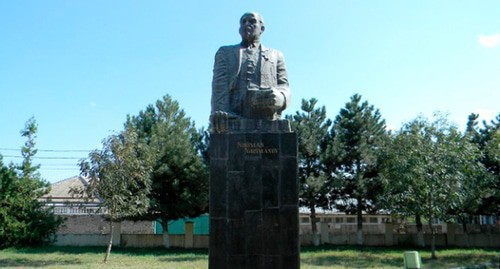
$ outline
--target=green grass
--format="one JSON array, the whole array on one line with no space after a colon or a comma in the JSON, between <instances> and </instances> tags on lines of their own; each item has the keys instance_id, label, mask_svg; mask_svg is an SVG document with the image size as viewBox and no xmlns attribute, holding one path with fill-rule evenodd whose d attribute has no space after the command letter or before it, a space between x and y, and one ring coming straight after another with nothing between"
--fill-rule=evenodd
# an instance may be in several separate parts
<instances>
[{"instance_id":1,"label":"green grass","mask_svg":"<svg viewBox=\"0 0 500 269\"><path fill-rule=\"evenodd\" d=\"M311 269L342 268L403 268L403 252L411 250L418 250L422 260L423 268L455 268L459 267L470 268L498 268L499 265L500 253L498 249L444 249L437 251L438 260L432 260L430 251L426 249L411 249L396 248L374 247L339 247L329 246L320 248L303 248L301 252L301 268ZM483 266L477 267L479 265Z\"/></svg>"},{"instance_id":2,"label":"green grass","mask_svg":"<svg viewBox=\"0 0 500 269\"><path fill-rule=\"evenodd\" d=\"M208 268L208 250L193 250L173 249L169 250L151 249L114 248L107 264L102 263L105 247L41 247L39 248L22 248L16 249L12 248L0 250L0 268L133 268L154 268L181 269ZM403 252L410 249L367 247L343 247L327 246L315 248L310 247L302 248L301 255L301 269L348 268L403 268ZM430 251L423 249L418 250L422 258L423 268L499 268L500 249L460 249L438 249L438 260L430 260Z\"/></svg>"}]
</instances>

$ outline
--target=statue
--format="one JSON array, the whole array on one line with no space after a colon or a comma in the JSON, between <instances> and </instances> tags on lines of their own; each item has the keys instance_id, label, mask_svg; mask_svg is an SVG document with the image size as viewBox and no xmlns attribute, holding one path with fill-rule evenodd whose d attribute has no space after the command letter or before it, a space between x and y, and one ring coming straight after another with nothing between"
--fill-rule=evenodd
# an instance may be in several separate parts
<instances>
[{"instance_id":1,"label":"statue","mask_svg":"<svg viewBox=\"0 0 500 269\"><path fill-rule=\"evenodd\" d=\"M209 269L229 268L234 269L250 268L261 269L265 268L296 269L300 268L298 179L297 134L291 131L289 120L280 120L281 114L290 104L290 92L285 64L282 53L276 50L264 47L260 42L260 37L265 29L263 18L258 13L245 13L240 19L239 32L242 40L240 44L229 46L223 46L216 52L212 85L210 151L210 209Z\"/></svg>"},{"instance_id":2,"label":"statue","mask_svg":"<svg viewBox=\"0 0 500 269\"><path fill-rule=\"evenodd\" d=\"M241 44L220 47L216 54L213 74L210 121L212 126L212 130L218 133L227 131L227 123L229 119L252 119L275 120L279 119L283 110L289 105L291 96L284 59L280 51L264 47L260 42L260 36L265 30L264 21L261 15L252 12L243 14L240 20L239 32L242 39Z\"/></svg>"}]
</instances>

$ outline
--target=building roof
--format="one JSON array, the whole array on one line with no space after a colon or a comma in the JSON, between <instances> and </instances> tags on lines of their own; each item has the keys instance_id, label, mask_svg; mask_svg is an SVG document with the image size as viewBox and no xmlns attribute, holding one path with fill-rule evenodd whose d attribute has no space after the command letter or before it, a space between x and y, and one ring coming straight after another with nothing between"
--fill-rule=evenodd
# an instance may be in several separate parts
<instances>
[{"instance_id":1,"label":"building roof","mask_svg":"<svg viewBox=\"0 0 500 269\"><path fill-rule=\"evenodd\" d=\"M78 203L83 202L100 203L99 199L95 198L94 199L86 200L87 195L85 193L82 198L81 196L72 194L71 189L84 189L88 186L89 182L89 178L80 176L75 176L51 184L51 189L49 193L43 196L43 200L49 200L53 203Z\"/></svg>"}]
</instances>

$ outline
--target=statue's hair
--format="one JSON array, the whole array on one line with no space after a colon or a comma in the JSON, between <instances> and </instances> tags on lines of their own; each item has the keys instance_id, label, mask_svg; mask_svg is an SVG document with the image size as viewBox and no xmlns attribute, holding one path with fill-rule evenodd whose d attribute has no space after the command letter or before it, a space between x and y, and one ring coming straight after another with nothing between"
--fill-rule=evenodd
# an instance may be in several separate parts
<instances>
[{"instance_id":1,"label":"statue's hair","mask_svg":"<svg viewBox=\"0 0 500 269\"><path fill-rule=\"evenodd\" d=\"M261 24L262 25L264 26L265 25L263 17L258 13L256 12L247 12L241 16L240 19L240 23L244 16L249 15L253 15L258 19Z\"/></svg>"}]
</instances>

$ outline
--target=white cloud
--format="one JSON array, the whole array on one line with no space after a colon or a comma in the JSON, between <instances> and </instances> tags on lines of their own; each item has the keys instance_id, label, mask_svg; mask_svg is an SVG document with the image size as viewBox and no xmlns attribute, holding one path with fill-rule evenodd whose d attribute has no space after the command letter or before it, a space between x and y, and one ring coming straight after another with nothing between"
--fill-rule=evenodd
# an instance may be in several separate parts
<instances>
[{"instance_id":1,"label":"white cloud","mask_svg":"<svg viewBox=\"0 0 500 269\"><path fill-rule=\"evenodd\" d=\"M500 45L500 34L498 33L494 34L488 35L479 35L479 43L483 46L488 48L492 48L496 47Z\"/></svg>"}]
</instances>

